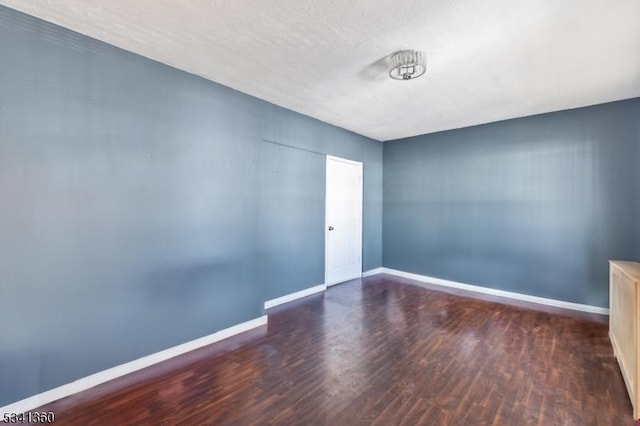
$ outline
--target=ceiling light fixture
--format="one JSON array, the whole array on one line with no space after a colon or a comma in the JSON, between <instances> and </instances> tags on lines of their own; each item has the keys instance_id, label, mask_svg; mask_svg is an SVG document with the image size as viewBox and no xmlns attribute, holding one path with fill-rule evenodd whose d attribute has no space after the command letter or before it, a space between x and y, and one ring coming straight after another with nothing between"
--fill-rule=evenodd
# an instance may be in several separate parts
<instances>
[{"instance_id":1,"label":"ceiling light fixture","mask_svg":"<svg viewBox=\"0 0 640 426\"><path fill-rule=\"evenodd\" d=\"M415 50L405 50L394 53L391 57L389 63L389 74L392 79L399 80L410 80L422 76L426 71L426 59L423 52Z\"/></svg>"}]
</instances>

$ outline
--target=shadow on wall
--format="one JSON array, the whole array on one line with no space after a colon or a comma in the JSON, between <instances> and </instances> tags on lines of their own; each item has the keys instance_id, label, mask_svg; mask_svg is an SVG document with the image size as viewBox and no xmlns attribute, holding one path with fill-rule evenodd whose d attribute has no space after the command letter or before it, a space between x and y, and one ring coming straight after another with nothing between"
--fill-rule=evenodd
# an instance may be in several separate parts
<instances>
[{"instance_id":1,"label":"shadow on wall","mask_svg":"<svg viewBox=\"0 0 640 426\"><path fill-rule=\"evenodd\" d=\"M234 278L234 268L238 266L229 261L202 260L194 262L171 266L158 267L152 271L147 280L146 289L148 293L149 299L159 301L165 300L178 301L196 300L210 293L226 292L238 280Z\"/></svg>"},{"instance_id":2,"label":"shadow on wall","mask_svg":"<svg viewBox=\"0 0 640 426\"><path fill-rule=\"evenodd\" d=\"M264 298L263 294L256 295L255 278L252 271L255 266L246 264L241 259L193 259L187 262L168 266L157 266L146 278L142 297L163 309L170 307L179 315L175 322L188 322L191 317L200 317L205 323L222 325L209 330L211 332L233 324L227 319L236 316L236 308L228 303L229 300L244 300L246 304L255 304L254 299L259 299L257 308L261 308Z\"/></svg>"}]
</instances>

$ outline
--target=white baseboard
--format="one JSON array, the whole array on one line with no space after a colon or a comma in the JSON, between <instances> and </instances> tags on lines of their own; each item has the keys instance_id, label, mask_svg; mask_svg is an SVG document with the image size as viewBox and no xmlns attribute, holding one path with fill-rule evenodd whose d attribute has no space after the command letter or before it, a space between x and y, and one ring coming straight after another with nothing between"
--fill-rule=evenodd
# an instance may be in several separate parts
<instances>
[{"instance_id":1,"label":"white baseboard","mask_svg":"<svg viewBox=\"0 0 640 426\"><path fill-rule=\"evenodd\" d=\"M373 269L364 272L362 273L362 277L365 278L370 276L375 275L382 273L383 273L383 268L381 267Z\"/></svg>"},{"instance_id":2,"label":"white baseboard","mask_svg":"<svg viewBox=\"0 0 640 426\"><path fill-rule=\"evenodd\" d=\"M252 329L267 324L269 316L263 316L219 331L210 335L187 342L167 349L88 376L75 381L27 398L0 408L0 419L4 418L4 413L22 413L33 410L41 406L96 386L106 382L166 360Z\"/></svg>"},{"instance_id":3,"label":"white baseboard","mask_svg":"<svg viewBox=\"0 0 640 426\"><path fill-rule=\"evenodd\" d=\"M467 284L411 273L383 267L380 272L417 281L449 287L480 293L540 304L578 311L607 315L609 315L609 309L590 305L575 303L512 292Z\"/></svg>"},{"instance_id":4,"label":"white baseboard","mask_svg":"<svg viewBox=\"0 0 640 426\"><path fill-rule=\"evenodd\" d=\"M264 302L264 309L266 310L282 304L286 303L305 297L318 293L325 291L327 288L327 284L323 284L312 287L296 292L273 299Z\"/></svg>"}]
</instances>

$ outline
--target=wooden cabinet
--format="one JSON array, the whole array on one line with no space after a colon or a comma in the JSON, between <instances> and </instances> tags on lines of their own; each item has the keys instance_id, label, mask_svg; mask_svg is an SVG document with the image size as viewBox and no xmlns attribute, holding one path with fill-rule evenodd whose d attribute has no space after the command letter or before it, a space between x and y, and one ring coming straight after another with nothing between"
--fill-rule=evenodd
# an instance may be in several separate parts
<instances>
[{"instance_id":1,"label":"wooden cabinet","mask_svg":"<svg viewBox=\"0 0 640 426\"><path fill-rule=\"evenodd\" d=\"M640 286L640 263L624 261L610 261L610 301L609 336L613 346L614 354L619 364L633 407L634 420L640 418L639 369L640 336L639 332Z\"/></svg>"}]
</instances>

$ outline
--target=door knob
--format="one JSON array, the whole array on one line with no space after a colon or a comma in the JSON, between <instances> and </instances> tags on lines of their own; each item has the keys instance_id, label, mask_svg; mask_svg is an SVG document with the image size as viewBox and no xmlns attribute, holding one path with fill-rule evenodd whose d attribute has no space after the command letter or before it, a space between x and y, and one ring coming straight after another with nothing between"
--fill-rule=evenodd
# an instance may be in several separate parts
<instances>
[{"instance_id":1,"label":"door knob","mask_svg":"<svg viewBox=\"0 0 640 426\"><path fill-rule=\"evenodd\" d=\"M328 229L330 231L334 230L334 227L333 226L329 226Z\"/></svg>"}]
</instances>

